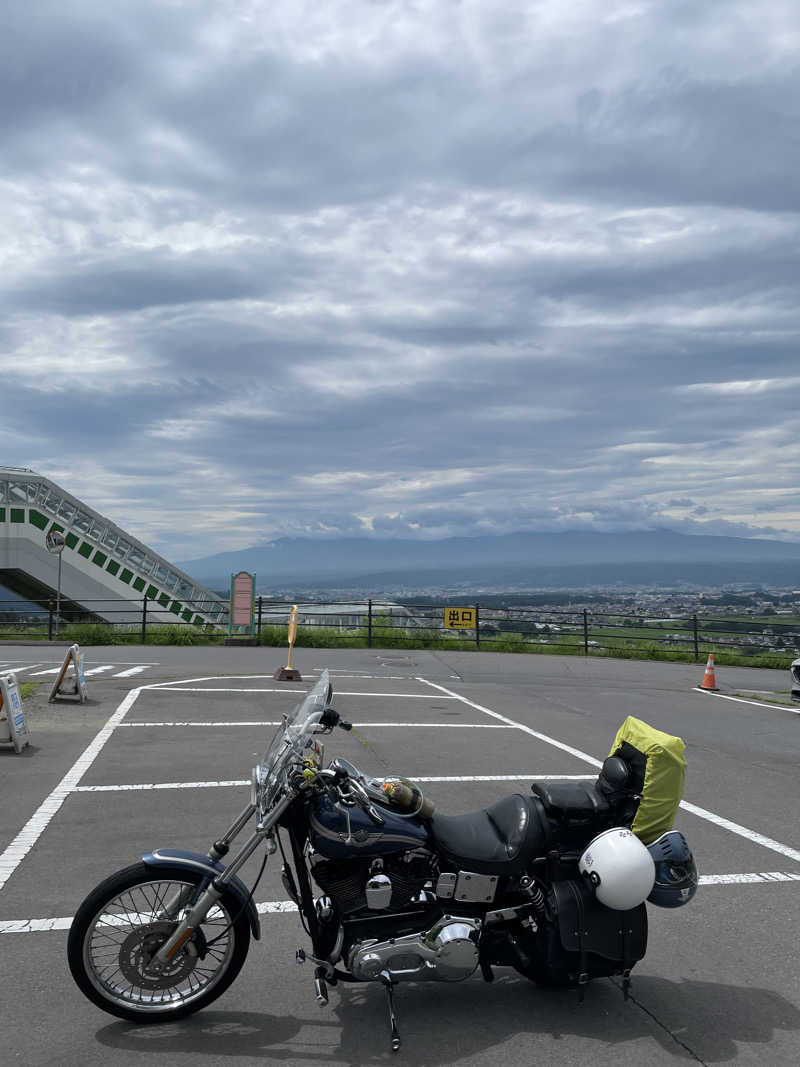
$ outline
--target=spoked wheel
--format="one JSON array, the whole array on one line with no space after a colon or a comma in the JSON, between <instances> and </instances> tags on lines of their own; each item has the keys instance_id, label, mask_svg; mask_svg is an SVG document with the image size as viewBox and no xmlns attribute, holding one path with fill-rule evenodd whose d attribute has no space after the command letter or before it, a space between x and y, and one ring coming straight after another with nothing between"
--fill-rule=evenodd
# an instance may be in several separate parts
<instances>
[{"instance_id":1,"label":"spoked wheel","mask_svg":"<svg viewBox=\"0 0 800 1067\"><path fill-rule=\"evenodd\" d=\"M209 913L203 925L182 945L166 969L156 974L147 966L198 896L203 874L175 866L153 869L140 862L106 879L88 896L76 913L68 937L68 961L73 977L83 993L103 1010L125 1019L141 1022L175 1020L201 1009L221 995L238 975L248 952L250 936L249 920L242 912L241 905L231 894L225 894Z\"/></svg>"}]
</instances>

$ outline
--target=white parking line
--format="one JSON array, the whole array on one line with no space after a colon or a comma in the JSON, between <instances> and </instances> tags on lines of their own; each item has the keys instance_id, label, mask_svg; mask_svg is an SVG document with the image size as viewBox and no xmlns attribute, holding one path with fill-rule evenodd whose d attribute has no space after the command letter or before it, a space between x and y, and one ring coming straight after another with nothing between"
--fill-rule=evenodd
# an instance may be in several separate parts
<instances>
[{"instance_id":1,"label":"white parking line","mask_svg":"<svg viewBox=\"0 0 800 1067\"><path fill-rule=\"evenodd\" d=\"M451 698L466 704L485 714L514 727L532 736L564 751L598 768L602 768L602 762L582 751L539 732L517 721L502 715L472 701L436 683L417 676L416 680L439 690Z\"/></svg>"},{"instance_id":2,"label":"white parking line","mask_svg":"<svg viewBox=\"0 0 800 1067\"><path fill-rule=\"evenodd\" d=\"M116 678L126 678L149 669L151 665L138 665L113 675Z\"/></svg>"},{"instance_id":3,"label":"white parking line","mask_svg":"<svg viewBox=\"0 0 800 1067\"><path fill-rule=\"evenodd\" d=\"M35 672L35 676L46 675L57 674L61 668L57 667L52 669L47 669Z\"/></svg>"},{"instance_id":4,"label":"white parking line","mask_svg":"<svg viewBox=\"0 0 800 1067\"><path fill-rule=\"evenodd\" d=\"M241 780L152 783L145 783L114 785L75 786L72 791L76 793L91 792L144 791L170 789L192 789L250 786L250 778Z\"/></svg>"},{"instance_id":5,"label":"white parking line","mask_svg":"<svg viewBox=\"0 0 800 1067\"><path fill-rule=\"evenodd\" d=\"M281 725L281 721L187 721L125 722L120 724L121 728L142 727L261 727L268 726L272 727ZM419 728L466 729L483 729L506 730L514 729L514 727L503 724L471 723L458 723L450 722L442 723L424 722L352 722L353 728L410 727Z\"/></svg>"},{"instance_id":6,"label":"white parking line","mask_svg":"<svg viewBox=\"0 0 800 1067\"><path fill-rule=\"evenodd\" d=\"M277 692L292 695L303 695L309 691L306 687L294 688L294 682L279 688L241 688L235 685L223 688L186 688L196 683L229 681L238 682L256 680L273 681L273 675L255 674L252 675L203 676L164 682L152 683L146 689L188 692ZM404 695L391 692L370 693L342 691L336 690L333 695L375 696L384 698ZM397 676L394 680L408 681L419 680L409 676L403 677ZM392 680L387 676L376 676L374 680ZM415 697L424 698L427 694L410 694Z\"/></svg>"},{"instance_id":7,"label":"white parking line","mask_svg":"<svg viewBox=\"0 0 800 1067\"><path fill-rule=\"evenodd\" d=\"M250 779L238 780L144 783L76 786L72 791L77 793L90 792L142 791L173 789L194 789L250 786ZM566 775L538 774L534 772L517 774L446 776L411 776L414 783L485 782L501 781L584 780L594 779L595 775Z\"/></svg>"},{"instance_id":8,"label":"white parking line","mask_svg":"<svg viewBox=\"0 0 800 1067\"><path fill-rule=\"evenodd\" d=\"M98 674L110 671L115 669L113 665L104 665L89 669L84 671L85 676L97 675Z\"/></svg>"},{"instance_id":9,"label":"white parking line","mask_svg":"<svg viewBox=\"0 0 800 1067\"><path fill-rule=\"evenodd\" d=\"M698 884L703 885L744 884L772 882L781 882L800 881L800 873L778 872L762 872L758 873L724 874L700 876Z\"/></svg>"},{"instance_id":10,"label":"white parking line","mask_svg":"<svg viewBox=\"0 0 800 1067\"><path fill-rule=\"evenodd\" d=\"M332 676L332 680L338 681L343 680L398 680L407 681L412 680L412 676L392 676L365 674L335 674L329 671ZM307 674L308 677L314 677L318 672L312 671ZM334 696L337 694L335 690Z\"/></svg>"},{"instance_id":11,"label":"white parking line","mask_svg":"<svg viewBox=\"0 0 800 1067\"><path fill-rule=\"evenodd\" d=\"M787 846L747 828L688 802L682 801L680 805L685 810L722 828L746 838L762 846L782 854L795 861L800 863L800 850Z\"/></svg>"},{"instance_id":12,"label":"white parking line","mask_svg":"<svg viewBox=\"0 0 800 1067\"><path fill-rule=\"evenodd\" d=\"M157 683L147 688L156 691L164 691L176 693L281 693L292 696L304 695L309 690L288 690L284 688L250 688L236 687L216 688L208 687L186 688L174 688L175 683ZM433 698L428 694L417 694L384 692L344 691L338 691L334 696L347 696L380 698L417 699L429 701ZM436 700L447 699L438 696Z\"/></svg>"},{"instance_id":13,"label":"white parking line","mask_svg":"<svg viewBox=\"0 0 800 1067\"><path fill-rule=\"evenodd\" d=\"M699 879L700 886L712 886L789 883L800 882L800 873L779 872L743 873L701 875ZM47 932L68 930L72 924L73 916L40 919L23 919L0 921L0 934ZM296 904L290 900L258 902L255 907L260 915L296 913L298 909Z\"/></svg>"},{"instance_id":14,"label":"white parking line","mask_svg":"<svg viewBox=\"0 0 800 1067\"><path fill-rule=\"evenodd\" d=\"M691 813L764 847L781 854L800 863L800 850L788 846L688 802L681 801L680 806ZM499 714L424 678L418 677L418 681L431 686L492 717L517 727L521 730L547 743L570 753L580 760L598 768L602 766L601 762L588 754L538 732L523 724Z\"/></svg>"},{"instance_id":15,"label":"white parking line","mask_svg":"<svg viewBox=\"0 0 800 1067\"><path fill-rule=\"evenodd\" d=\"M761 702L727 695L719 693L715 693L695 687L696 691L711 697L732 701L759 707L774 711L786 711L792 714L800 715L800 708L794 708L787 705Z\"/></svg>"},{"instance_id":16,"label":"white parking line","mask_svg":"<svg viewBox=\"0 0 800 1067\"><path fill-rule=\"evenodd\" d=\"M23 665L18 665L16 666L12 665L8 666L4 665L0 666L0 670L4 673L14 672L16 675L24 671L29 671L35 668L43 665L43 663L35 663L37 664Z\"/></svg>"},{"instance_id":17,"label":"white parking line","mask_svg":"<svg viewBox=\"0 0 800 1067\"><path fill-rule=\"evenodd\" d=\"M78 785L118 725L135 702L141 690L137 688L130 691L61 781L51 792L15 838L0 855L0 890L2 888L44 831L67 797Z\"/></svg>"}]
</instances>

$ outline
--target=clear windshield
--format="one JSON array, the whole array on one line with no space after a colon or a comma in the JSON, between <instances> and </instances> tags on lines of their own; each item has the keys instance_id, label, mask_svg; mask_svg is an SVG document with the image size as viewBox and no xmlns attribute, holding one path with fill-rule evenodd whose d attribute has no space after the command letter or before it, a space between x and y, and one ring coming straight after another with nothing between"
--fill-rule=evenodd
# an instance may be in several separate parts
<instances>
[{"instance_id":1,"label":"clear windshield","mask_svg":"<svg viewBox=\"0 0 800 1067\"><path fill-rule=\"evenodd\" d=\"M293 709L286 717L285 721L277 730L265 754L259 769L259 779L266 784L274 776L277 767L291 751L301 753L314 733L314 729L330 700L331 690L328 671L325 670L316 684Z\"/></svg>"}]
</instances>

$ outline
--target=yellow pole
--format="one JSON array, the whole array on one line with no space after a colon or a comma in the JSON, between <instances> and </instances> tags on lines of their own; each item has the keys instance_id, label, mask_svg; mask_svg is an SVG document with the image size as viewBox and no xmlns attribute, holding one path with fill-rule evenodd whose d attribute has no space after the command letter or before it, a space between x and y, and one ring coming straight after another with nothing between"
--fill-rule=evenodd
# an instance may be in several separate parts
<instances>
[{"instance_id":1,"label":"yellow pole","mask_svg":"<svg viewBox=\"0 0 800 1067\"><path fill-rule=\"evenodd\" d=\"M291 610L288 627L288 636L289 652L287 665L287 669L291 669L292 665L292 660L293 648L296 638L298 615L298 605L293 605Z\"/></svg>"}]
</instances>

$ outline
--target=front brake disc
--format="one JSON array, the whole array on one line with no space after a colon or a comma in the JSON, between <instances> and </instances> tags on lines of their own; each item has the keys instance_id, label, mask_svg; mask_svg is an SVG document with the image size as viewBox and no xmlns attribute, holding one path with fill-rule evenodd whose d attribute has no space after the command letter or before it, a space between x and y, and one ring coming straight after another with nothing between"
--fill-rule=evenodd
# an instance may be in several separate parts
<instances>
[{"instance_id":1,"label":"front brake disc","mask_svg":"<svg viewBox=\"0 0 800 1067\"><path fill-rule=\"evenodd\" d=\"M159 974L148 973L146 969L157 952L173 933L177 924L169 921L161 921L147 924L132 931L121 944L119 951L119 966L127 981L133 986L148 990L164 989L177 985L189 975L196 965L198 957L196 947L187 942Z\"/></svg>"}]
</instances>

